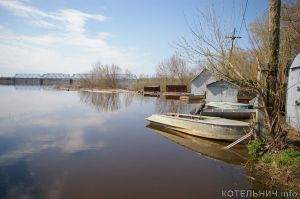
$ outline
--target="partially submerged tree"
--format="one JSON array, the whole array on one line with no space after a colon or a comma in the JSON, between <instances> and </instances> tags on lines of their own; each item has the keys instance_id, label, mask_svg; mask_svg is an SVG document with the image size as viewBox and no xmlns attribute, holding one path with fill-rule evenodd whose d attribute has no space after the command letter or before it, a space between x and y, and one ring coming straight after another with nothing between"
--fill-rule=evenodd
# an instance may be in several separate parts
<instances>
[{"instance_id":1,"label":"partially submerged tree","mask_svg":"<svg viewBox=\"0 0 300 199\"><path fill-rule=\"evenodd\" d=\"M102 62L96 62L98 63L94 64L93 68L91 71L83 81L88 82L88 83L91 87L104 88L118 88L119 86L119 75L120 75L122 71L120 67L118 65L112 64L111 65L107 64L104 65L100 63Z\"/></svg>"}]
</instances>

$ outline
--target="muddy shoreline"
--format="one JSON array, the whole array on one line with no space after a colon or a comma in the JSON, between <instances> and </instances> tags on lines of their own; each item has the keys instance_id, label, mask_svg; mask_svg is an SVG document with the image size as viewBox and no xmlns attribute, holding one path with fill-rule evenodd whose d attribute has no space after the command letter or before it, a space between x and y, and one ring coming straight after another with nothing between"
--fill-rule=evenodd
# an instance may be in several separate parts
<instances>
[{"instance_id":1,"label":"muddy shoreline","mask_svg":"<svg viewBox=\"0 0 300 199\"><path fill-rule=\"evenodd\" d=\"M108 89L102 88L88 88L77 86L54 86L50 88L55 90L70 91L77 91L90 92L107 93L117 93L132 92L136 92L134 91L123 89L114 89L106 88Z\"/></svg>"}]
</instances>

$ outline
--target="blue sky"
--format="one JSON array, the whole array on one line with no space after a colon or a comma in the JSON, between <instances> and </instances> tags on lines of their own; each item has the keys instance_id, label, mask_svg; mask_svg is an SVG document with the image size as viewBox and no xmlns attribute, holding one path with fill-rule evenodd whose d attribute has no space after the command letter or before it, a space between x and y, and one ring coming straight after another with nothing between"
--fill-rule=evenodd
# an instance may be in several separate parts
<instances>
[{"instance_id":1,"label":"blue sky","mask_svg":"<svg viewBox=\"0 0 300 199\"><path fill-rule=\"evenodd\" d=\"M221 18L226 20L231 27L239 27L241 22L241 9L245 4L246 0L218 0L212 1L202 0L74 0L0 0L0 76L11 75L18 73L45 73L50 72L77 73L88 72L97 61L107 64L114 63L120 65L123 70L127 69L136 74L155 74L155 66L162 60L172 55L175 50L170 44L177 41L182 36L189 35L187 21L192 21L197 15L197 9L204 11L214 4L218 14L223 13ZM268 0L249 0L246 15L246 22L250 22L265 12L268 7ZM239 41L242 45L248 45L244 29L241 34L244 38ZM235 14L236 21L230 20Z\"/></svg>"}]
</instances>

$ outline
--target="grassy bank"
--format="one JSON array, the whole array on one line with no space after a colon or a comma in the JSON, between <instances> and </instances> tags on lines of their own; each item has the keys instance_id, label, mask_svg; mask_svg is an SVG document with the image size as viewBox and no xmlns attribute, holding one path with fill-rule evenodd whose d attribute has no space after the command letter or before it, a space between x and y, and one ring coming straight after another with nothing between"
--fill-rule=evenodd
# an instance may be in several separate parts
<instances>
[{"instance_id":1,"label":"grassy bank","mask_svg":"<svg viewBox=\"0 0 300 199\"><path fill-rule=\"evenodd\" d=\"M279 151L275 153L270 153L265 151L263 143L257 140L251 140L247 145L249 155L253 158L249 161L253 164L249 164L251 168L255 170L259 175L264 176L264 181L267 185L285 187L289 189L293 189L299 193L300 191L300 153L297 149L292 147Z\"/></svg>"}]
</instances>

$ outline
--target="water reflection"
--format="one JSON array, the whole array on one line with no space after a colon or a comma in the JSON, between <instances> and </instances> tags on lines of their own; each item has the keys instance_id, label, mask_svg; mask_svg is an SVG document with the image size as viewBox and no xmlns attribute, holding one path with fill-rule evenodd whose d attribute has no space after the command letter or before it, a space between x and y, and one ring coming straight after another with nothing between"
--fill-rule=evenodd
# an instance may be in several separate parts
<instances>
[{"instance_id":1,"label":"water reflection","mask_svg":"<svg viewBox=\"0 0 300 199\"><path fill-rule=\"evenodd\" d=\"M193 108L197 106L198 105L192 104L186 104L178 100L171 99L157 98L156 102L155 103L155 107L156 113L165 113L169 112L176 113L189 113Z\"/></svg>"},{"instance_id":2,"label":"water reflection","mask_svg":"<svg viewBox=\"0 0 300 199\"><path fill-rule=\"evenodd\" d=\"M116 111L122 108L122 103L119 96L123 95L122 98L124 99L123 104L126 107L130 106L132 102L134 95L135 94L130 92L122 93L111 93L91 92L79 92L80 101L93 107L97 110L99 111L112 112Z\"/></svg>"},{"instance_id":3,"label":"water reflection","mask_svg":"<svg viewBox=\"0 0 300 199\"><path fill-rule=\"evenodd\" d=\"M152 198L220 198L222 189L228 188L241 189L251 188L245 178L240 174L245 172L244 168L232 165L233 159L230 155L214 150L214 154L209 154L210 146L204 147L207 143L201 142L200 146L182 137L170 136L175 140L198 152L214 158L225 158L224 162L211 159L180 147L145 128L147 122L145 118L162 107L166 111L175 111L190 110L190 106L184 104L178 101L143 97L132 93L111 94L99 93L83 93L47 90L17 90L12 87L0 88L0 198L73 198ZM172 108L178 105L178 109Z\"/></svg>"},{"instance_id":4,"label":"water reflection","mask_svg":"<svg viewBox=\"0 0 300 199\"><path fill-rule=\"evenodd\" d=\"M96 111L92 111L88 107L78 104L77 93L71 92L49 91L41 92L38 90L30 90L18 91L11 88L2 88L0 102L1 107L0 118L0 165L13 164L19 160L42 152L46 150L57 150L61 153L71 154L89 150L101 149L106 146L105 142L101 139L97 139L97 133L105 134L107 130L107 123L112 116L108 113L101 115Z\"/></svg>"},{"instance_id":5,"label":"water reflection","mask_svg":"<svg viewBox=\"0 0 300 199\"><path fill-rule=\"evenodd\" d=\"M112 93L90 92L79 92L80 101L94 108L99 111L110 112L114 112L126 107L130 106L133 101L138 101L141 105L144 103L148 103L155 102L155 113L164 113L168 112L179 113L190 113L188 112L198 105L194 105L186 104L178 100L178 96L172 96L169 98L165 96L155 97L154 98L150 97L146 97L142 95L138 95L133 92L117 93Z\"/></svg>"},{"instance_id":6,"label":"water reflection","mask_svg":"<svg viewBox=\"0 0 300 199\"><path fill-rule=\"evenodd\" d=\"M93 133L91 132L86 132L87 128L91 129L96 128L103 130L105 128L104 124L108 117L106 118L98 119L96 114L87 115L83 113L84 118L78 117L69 118L59 117L53 118L49 115L50 118L32 118L26 122L22 121L22 123L17 123L14 130L9 130L0 136L0 143L2 146L0 153L0 164L11 164L20 159L36 154L40 153L45 150L49 150L54 149L59 150L60 153L64 153L71 154L91 150L100 149L106 146L105 142L103 140L95 139L90 139L87 137Z\"/></svg>"},{"instance_id":7,"label":"water reflection","mask_svg":"<svg viewBox=\"0 0 300 199\"><path fill-rule=\"evenodd\" d=\"M13 87L17 90L40 90L45 89L45 87L33 85L16 85Z\"/></svg>"},{"instance_id":8,"label":"water reflection","mask_svg":"<svg viewBox=\"0 0 300 199\"><path fill-rule=\"evenodd\" d=\"M152 129L155 132L168 139L178 144L198 153L214 159L223 161L230 164L241 165L247 161L247 153L244 147L239 147L237 150L237 146L234 150L227 150L223 148L229 143L226 143L210 140L188 135L174 130L168 129L154 124L150 124L145 127Z\"/></svg>"},{"instance_id":9,"label":"water reflection","mask_svg":"<svg viewBox=\"0 0 300 199\"><path fill-rule=\"evenodd\" d=\"M174 95L166 95L163 97L167 100L180 100L180 96Z\"/></svg>"}]
</instances>

